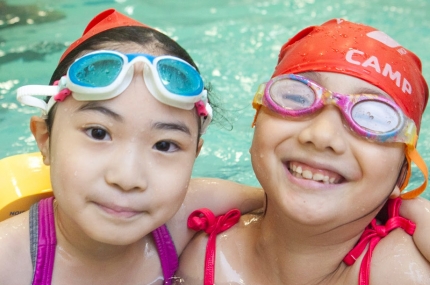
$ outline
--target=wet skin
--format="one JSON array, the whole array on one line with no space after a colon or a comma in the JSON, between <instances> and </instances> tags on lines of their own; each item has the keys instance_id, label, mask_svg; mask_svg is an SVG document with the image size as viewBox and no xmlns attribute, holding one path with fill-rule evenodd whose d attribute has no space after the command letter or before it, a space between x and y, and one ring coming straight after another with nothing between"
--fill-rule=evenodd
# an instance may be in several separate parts
<instances>
[{"instance_id":1,"label":"wet skin","mask_svg":"<svg viewBox=\"0 0 430 285\"><path fill-rule=\"evenodd\" d=\"M404 159L403 145L399 143L376 143L357 136L346 124L340 111L334 106L326 106L320 112L296 119L284 118L262 106L257 118L254 136L250 152L255 173L267 195L267 205L264 214L247 215L234 227L217 237L216 284L357 284L359 268L364 254L359 257L353 266L347 266L342 260L354 246L364 229L379 211L386 199L397 197L400 192L396 185L397 178ZM411 237L401 230L395 230L379 243L373 254L371 273L371 284L408 284L413 280L422 280L417 284L424 284L430 280L429 265L418 251ZM307 73L302 75L333 91L346 94L372 93L389 98L387 94L370 84L359 79L345 75L330 73ZM203 267L207 238L206 234L200 234L187 248L181 257L180 268L177 275L182 277L183 284L201 284L204 270L195 270ZM326 182L322 181L321 176L327 176ZM409 264L415 265L412 273ZM222 187L229 187L228 182Z\"/></svg>"}]
</instances>

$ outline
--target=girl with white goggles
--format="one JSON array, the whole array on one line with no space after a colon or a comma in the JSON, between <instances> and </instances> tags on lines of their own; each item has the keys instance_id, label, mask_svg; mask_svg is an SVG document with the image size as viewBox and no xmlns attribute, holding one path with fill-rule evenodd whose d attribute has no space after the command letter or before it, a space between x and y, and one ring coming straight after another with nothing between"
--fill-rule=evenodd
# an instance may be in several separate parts
<instances>
[{"instance_id":1,"label":"girl with white goggles","mask_svg":"<svg viewBox=\"0 0 430 285\"><path fill-rule=\"evenodd\" d=\"M115 51L101 50L89 53L77 59L69 68L66 75L61 78L54 86L34 85L29 85L18 88L17 93L17 100L24 104L40 108L46 115L55 103L63 101L68 95L72 95L75 100L82 101L94 101L111 99L122 93L128 86L132 80L134 71L133 65L138 62L144 62L144 80L149 91L157 100L167 105L182 109L189 110L195 107L201 119L201 133L204 133L212 118L212 109L208 101L202 78L195 68L183 60L172 56L161 56L155 57L144 53L124 54ZM33 96L51 96L48 103Z\"/></svg>"},{"instance_id":2,"label":"girl with white goggles","mask_svg":"<svg viewBox=\"0 0 430 285\"><path fill-rule=\"evenodd\" d=\"M360 136L378 142L400 142L409 145L415 145L417 138L417 133L414 121L404 115L401 109L392 101L379 95L371 94L350 94L346 95L330 91L310 80L302 76L293 74L287 74L275 77L266 83L260 85L253 101L254 108L258 109L260 105L263 105L281 116L295 118L315 113L326 105L335 105L340 109L346 121L351 129Z\"/></svg>"}]
</instances>

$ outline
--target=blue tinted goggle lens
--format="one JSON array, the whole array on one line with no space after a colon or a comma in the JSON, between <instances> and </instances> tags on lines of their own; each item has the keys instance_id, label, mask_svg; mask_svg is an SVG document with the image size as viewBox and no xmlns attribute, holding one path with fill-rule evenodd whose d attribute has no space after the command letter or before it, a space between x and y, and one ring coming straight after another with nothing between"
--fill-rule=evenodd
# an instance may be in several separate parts
<instances>
[{"instance_id":1,"label":"blue tinted goggle lens","mask_svg":"<svg viewBox=\"0 0 430 285\"><path fill-rule=\"evenodd\" d=\"M73 64L71 66L69 72L69 79L75 84L88 87L106 87L113 83L120 73L124 64L123 58L115 54L103 53L95 54L91 56L85 56L79 59Z\"/></svg>"},{"instance_id":2,"label":"blue tinted goggle lens","mask_svg":"<svg viewBox=\"0 0 430 285\"><path fill-rule=\"evenodd\" d=\"M82 86L95 88L108 86L113 83L121 72L124 66L124 61L122 57L118 55L109 53L101 53L88 56L84 56L71 65L69 72L69 79L75 84ZM204 87L200 76L196 70L184 62L170 58L162 58L156 62L156 69L161 82L166 90L174 94L185 96L193 96L201 94ZM154 57L146 56L153 63ZM130 61L133 57L129 54ZM136 57L143 55L136 55Z\"/></svg>"},{"instance_id":3,"label":"blue tinted goggle lens","mask_svg":"<svg viewBox=\"0 0 430 285\"><path fill-rule=\"evenodd\" d=\"M167 59L162 59L157 62L157 71L162 83L169 92L180 95L187 96L193 96L197 95L201 93L203 89L203 83L199 75L192 67L188 65L183 62L175 60L170 58L165 58Z\"/></svg>"}]
</instances>

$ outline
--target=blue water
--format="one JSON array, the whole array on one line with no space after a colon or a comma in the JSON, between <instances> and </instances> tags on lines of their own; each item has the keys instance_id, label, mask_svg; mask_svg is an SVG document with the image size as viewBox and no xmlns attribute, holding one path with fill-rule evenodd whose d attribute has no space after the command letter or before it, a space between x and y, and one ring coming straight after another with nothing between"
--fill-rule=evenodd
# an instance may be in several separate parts
<instances>
[{"instance_id":1,"label":"blue water","mask_svg":"<svg viewBox=\"0 0 430 285\"><path fill-rule=\"evenodd\" d=\"M17 23L5 28L4 16L0 10L0 76L0 158L16 154L37 151L37 147L28 128L29 116L39 114L37 110L19 105L15 98L16 87L27 84L44 84L48 82L60 56L67 44L79 37L89 20L100 11L112 7L164 32L175 39L188 50L198 64L206 82L211 82L215 92L221 99L227 111L223 114L231 121L232 131L224 123L211 125L205 137L205 145L196 163L194 175L224 178L257 186L250 163L249 149L253 131L250 127L254 113L250 104L258 84L268 79L275 65L278 51L283 43L302 28L339 17L375 26L390 35L407 48L417 53L422 60L425 78L430 82L430 54L427 50L430 45L430 3L426 0L374 0L370 1L334 0L329 1L303 0L288 1L214 0L179 1L175 0L95 0L91 1L67 0L42 0L38 1L8 0L8 4L26 9L27 16L18 18L17 12L12 9L12 21ZM430 139L429 110L424 115L418 149L430 166ZM415 167L411 186L419 185L421 176ZM430 199L430 189L423 195Z\"/></svg>"}]
</instances>

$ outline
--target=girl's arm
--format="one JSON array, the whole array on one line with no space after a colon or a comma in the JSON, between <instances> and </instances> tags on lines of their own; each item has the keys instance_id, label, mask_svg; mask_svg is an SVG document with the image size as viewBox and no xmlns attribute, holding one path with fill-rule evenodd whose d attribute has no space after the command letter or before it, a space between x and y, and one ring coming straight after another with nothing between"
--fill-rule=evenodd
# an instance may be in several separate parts
<instances>
[{"instance_id":1,"label":"girl's arm","mask_svg":"<svg viewBox=\"0 0 430 285\"><path fill-rule=\"evenodd\" d=\"M262 208L264 204L264 193L261 188L249 186L226 180L211 178L196 178L191 180L187 194L184 202L179 210L176 214L167 224L169 230L175 243L176 248L179 255L196 232L187 228L187 220L189 215L195 210L202 208L208 208L217 216L225 213L233 208L237 208L244 214Z\"/></svg>"},{"instance_id":2,"label":"girl's arm","mask_svg":"<svg viewBox=\"0 0 430 285\"><path fill-rule=\"evenodd\" d=\"M403 200L400 209L400 215L416 223L416 229L413 235L413 239L416 246L423 256L430 262L430 245L429 241L430 233L430 201L426 199L418 197L413 199L407 200Z\"/></svg>"},{"instance_id":3,"label":"girl's arm","mask_svg":"<svg viewBox=\"0 0 430 285\"><path fill-rule=\"evenodd\" d=\"M185 201L184 202L185 211L189 213L187 216L193 211L200 208L208 208L216 215L223 214L229 210L236 208L243 214L262 208L264 203L264 191L260 188L242 184L226 180L214 178L193 178L190 183Z\"/></svg>"}]
</instances>

